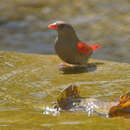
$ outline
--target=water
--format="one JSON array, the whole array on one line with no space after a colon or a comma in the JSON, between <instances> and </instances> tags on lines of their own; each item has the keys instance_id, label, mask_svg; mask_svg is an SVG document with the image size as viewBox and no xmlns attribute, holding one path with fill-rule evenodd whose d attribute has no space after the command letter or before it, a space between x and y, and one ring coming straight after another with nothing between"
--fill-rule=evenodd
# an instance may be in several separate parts
<instances>
[{"instance_id":1,"label":"water","mask_svg":"<svg viewBox=\"0 0 130 130\"><path fill-rule=\"evenodd\" d=\"M106 101L114 101L119 99L120 95L129 91L130 84L129 77L129 64L119 64L114 62L108 63L110 62L98 61L94 60L89 62L96 63L100 63L92 72L89 68L88 72L73 74L64 74L58 70L57 65L60 61L56 56L50 55L31 55L19 54L10 52L6 53L4 52L0 52L0 100L0 129L10 129L17 130L19 129L24 130L57 129L64 129L73 129L71 130L80 129L105 129L117 129L126 130L129 126L130 120L121 117L117 118L113 118L109 119L98 115L93 115L88 112L70 112L66 111L62 112L57 112L53 107L59 95L68 85L72 84L76 84L80 89L80 95L83 97L90 97Z\"/></svg>"},{"instance_id":2,"label":"water","mask_svg":"<svg viewBox=\"0 0 130 130\"><path fill-rule=\"evenodd\" d=\"M130 84L129 79L130 75L129 67L126 63L120 67L118 63L109 63L101 61L102 64L98 64L94 69L90 68L89 72L74 74L62 74L56 67L60 62L60 60L56 59L52 56L46 59L46 56L34 55L30 55L26 56L21 54L9 53L0 52L0 57L0 130L6 130L10 129L15 130L39 130L43 129L50 130L64 130L69 129L73 130L77 129L85 130L83 129L116 130L125 130L129 129L130 120L121 117L117 118L112 118L110 119L98 116L88 116L88 113L77 112L75 113L67 111L56 115L50 114L47 115L43 114L43 108L49 107L52 108L53 103L56 101L57 97L66 86L72 83L79 85L81 89L81 95L85 97L91 97L101 99L107 101L112 101L119 98L121 94L129 91ZM0 50L5 50L29 53L54 54L54 40L56 36L56 32L48 29L47 25L57 20L65 20L73 24L78 35L82 40L90 43L94 43L98 42L103 48L96 52L92 57L95 58L130 63L129 50L130 52L130 28L130 0L112 0L106 1L92 0L85 0L81 1L75 0L70 1L62 0L44 1L46 0L23 0L19 1L15 0L0 0ZM92 61L96 63L100 61Z\"/></svg>"}]
</instances>

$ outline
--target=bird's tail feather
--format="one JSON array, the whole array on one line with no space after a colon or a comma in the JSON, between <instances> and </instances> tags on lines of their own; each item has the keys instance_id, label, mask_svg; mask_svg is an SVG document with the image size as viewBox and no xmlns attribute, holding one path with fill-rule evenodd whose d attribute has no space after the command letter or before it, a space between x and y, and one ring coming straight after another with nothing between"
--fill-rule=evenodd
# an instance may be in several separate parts
<instances>
[{"instance_id":1,"label":"bird's tail feather","mask_svg":"<svg viewBox=\"0 0 130 130\"><path fill-rule=\"evenodd\" d=\"M103 48L98 44L97 43L95 44L90 45L93 51L95 51L101 48Z\"/></svg>"}]
</instances>

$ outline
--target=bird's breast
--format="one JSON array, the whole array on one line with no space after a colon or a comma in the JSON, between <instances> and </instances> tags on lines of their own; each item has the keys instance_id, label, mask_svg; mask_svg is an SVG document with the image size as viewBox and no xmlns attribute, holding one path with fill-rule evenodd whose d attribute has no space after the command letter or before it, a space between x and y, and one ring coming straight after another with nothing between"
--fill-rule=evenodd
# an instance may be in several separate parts
<instances>
[{"instance_id":1,"label":"bird's breast","mask_svg":"<svg viewBox=\"0 0 130 130\"><path fill-rule=\"evenodd\" d=\"M68 40L58 41L57 39L55 46L55 50L57 55L64 61L71 64L85 64L89 56L80 54L78 51L77 44L77 42L71 42L70 44L70 40L66 41Z\"/></svg>"}]
</instances>

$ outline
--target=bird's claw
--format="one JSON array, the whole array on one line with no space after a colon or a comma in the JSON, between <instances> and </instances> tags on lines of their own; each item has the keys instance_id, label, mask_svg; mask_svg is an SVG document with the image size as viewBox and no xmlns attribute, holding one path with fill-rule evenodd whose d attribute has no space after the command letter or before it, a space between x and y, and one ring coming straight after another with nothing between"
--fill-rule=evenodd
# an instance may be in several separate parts
<instances>
[{"instance_id":1,"label":"bird's claw","mask_svg":"<svg viewBox=\"0 0 130 130\"><path fill-rule=\"evenodd\" d=\"M63 70L68 67L72 67L72 65L65 63L60 63L58 66L59 69L62 70Z\"/></svg>"},{"instance_id":2,"label":"bird's claw","mask_svg":"<svg viewBox=\"0 0 130 130\"><path fill-rule=\"evenodd\" d=\"M75 70L82 69L88 67L85 65L73 65L65 63L62 63L58 65L58 68L63 71L66 70Z\"/></svg>"}]
</instances>

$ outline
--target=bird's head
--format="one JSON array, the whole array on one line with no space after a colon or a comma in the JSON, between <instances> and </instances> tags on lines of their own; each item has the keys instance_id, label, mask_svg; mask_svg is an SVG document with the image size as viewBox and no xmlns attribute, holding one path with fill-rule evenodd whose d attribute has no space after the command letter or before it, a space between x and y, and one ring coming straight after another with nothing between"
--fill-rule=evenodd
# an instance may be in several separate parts
<instances>
[{"instance_id":1,"label":"bird's head","mask_svg":"<svg viewBox=\"0 0 130 130\"><path fill-rule=\"evenodd\" d=\"M61 34L69 35L72 36L70 35L75 34L75 32L72 26L73 25L68 24L67 22L61 21L57 21L53 23L48 25L49 30L50 29L53 29L57 31L57 32Z\"/></svg>"}]
</instances>

